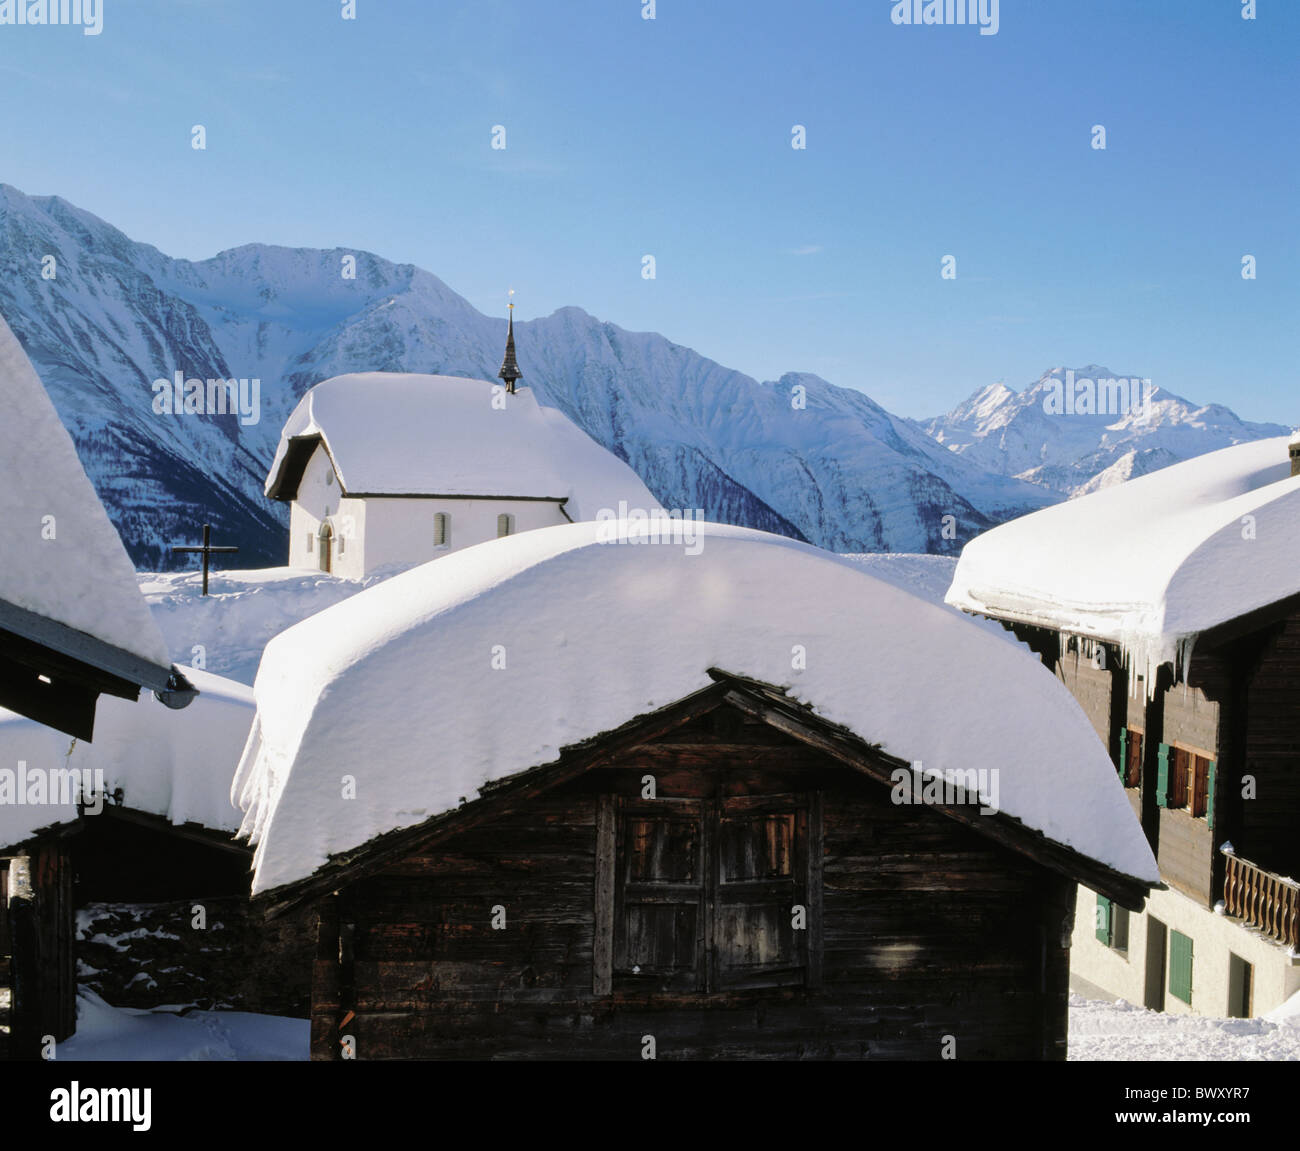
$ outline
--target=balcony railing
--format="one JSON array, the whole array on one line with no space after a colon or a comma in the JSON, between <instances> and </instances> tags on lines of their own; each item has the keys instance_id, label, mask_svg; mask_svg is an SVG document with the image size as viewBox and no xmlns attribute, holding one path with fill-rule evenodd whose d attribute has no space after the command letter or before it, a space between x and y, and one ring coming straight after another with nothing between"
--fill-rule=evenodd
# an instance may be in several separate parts
<instances>
[{"instance_id":1,"label":"balcony railing","mask_svg":"<svg viewBox=\"0 0 1300 1151\"><path fill-rule=\"evenodd\" d=\"M1295 881L1273 874L1226 851L1225 900L1227 914L1243 920L1289 948L1300 950L1300 886Z\"/></svg>"}]
</instances>

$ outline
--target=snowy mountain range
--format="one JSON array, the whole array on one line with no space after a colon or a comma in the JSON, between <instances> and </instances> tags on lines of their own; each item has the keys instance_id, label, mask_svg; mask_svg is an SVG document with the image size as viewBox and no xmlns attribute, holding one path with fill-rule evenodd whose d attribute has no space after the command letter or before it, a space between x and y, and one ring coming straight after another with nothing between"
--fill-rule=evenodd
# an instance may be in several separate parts
<instances>
[{"instance_id":1,"label":"snowy mountain range","mask_svg":"<svg viewBox=\"0 0 1300 1151\"><path fill-rule=\"evenodd\" d=\"M139 568L171 568L170 544L193 543L202 522L214 524L214 543L239 545L238 566L282 565L286 556L287 507L266 500L261 488L285 418L305 389L327 377L355 371L415 371L493 379L502 359L504 319L483 315L431 273L360 251L243 246L201 262L172 259L58 197L32 197L0 184L0 307L45 383L97 489ZM953 413L925 424L893 416L861 392L796 372L763 384L655 334L628 332L572 306L515 326L523 383L631 465L666 508L703 508L707 518L771 530L839 551L955 552L966 539L1004 519L1053 502L1124 463L1123 438L1083 417L1036 427L1031 392L985 389ZM1167 436L1132 439L1133 472L1274 430L1240 423L1226 408L1195 409L1197 420L1169 415ZM227 414L157 414L152 383L182 377L261 380L259 418L255 423ZM355 279L342 273L355 260Z\"/></svg>"},{"instance_id":2,"label":"snowy mountain range","mask_svg":"<svg viewBox=\"0 0 1300 1151\"><path fill-rule=\"evenodd\" d=\"M1053 368L1020 393L1000 383L981 388L953 411L918 425L956 454L1000 475L1017 477L1069 498L1103 488L1201 454L1252 440L1288 434L1292 429L1282 425L1245 422L1221 404L1199 406L1150 381L1121 385L1119 381L1140 381L1139 377L1121 374L1095 364L1079 368ZM1071 382L1080 395L1090 380L1098 397L1107 393L1096 384L1104 379L1117 381L1109 394L1133 400L1128 411L1111 404L1109 412L1080 410L1060 415L1058 402Z\"/></svg>"}]
</instances>

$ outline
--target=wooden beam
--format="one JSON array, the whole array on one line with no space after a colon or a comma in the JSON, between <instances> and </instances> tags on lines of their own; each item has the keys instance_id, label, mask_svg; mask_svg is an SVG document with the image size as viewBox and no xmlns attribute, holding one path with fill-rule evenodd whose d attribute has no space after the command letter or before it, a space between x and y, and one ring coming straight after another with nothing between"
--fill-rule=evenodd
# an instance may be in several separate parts
<instances>
[{"instance_id":1,"label":"wooden beam","mask_svg":"<svg viewBox=\"0 0 1300 1151\"><path fill-rule=\"evenodd\" d=\"M111 820L145 827L162 834L193 842L251 859L254 850L248 844L235 839L233 833L207 827L197 822L175 824L163 816L145 812L123 806L106 803L98 815L82 816L81 820L107 817Z\"/></svg>"},{"instance_id":2,"label":"wooden beam","mask_svg":"<svg viewBox=\"0 0 1300 1151\"><path fill-rule=\"evenodd\" d=\"M597 817L597 847L596 851L593 956L593 995L608 996L612 990L616 841L614 797L610 795L601 795L598 800Z\"/></svg>"},{"instance_id":3,"label":"wooden beam","mask_svg":"<svg viewBox=\"0 0 1300 1151\"><path fill-rule=\"evenodd\" d=\"M823 981L823 898L824 838L824 799L821 790L811 793L809 804L807 841L809 849L808 872L808 911L810 930L807 963L807 985L811 988L820 988Z\"/></svg>"}]
</instances>

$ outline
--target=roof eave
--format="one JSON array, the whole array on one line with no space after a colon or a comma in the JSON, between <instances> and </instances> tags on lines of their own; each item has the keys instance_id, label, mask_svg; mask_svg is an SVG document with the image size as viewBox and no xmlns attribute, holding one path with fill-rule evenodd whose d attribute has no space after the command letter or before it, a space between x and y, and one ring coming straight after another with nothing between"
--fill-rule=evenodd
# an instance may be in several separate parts
<instances>
[{"instance_id":1,"label":"roof eave","mask_svg":"<svg viewBox=\"0 0 1300 1151\"><path fill-rule=\"evenodd\" d=\"M284 455L280 457L278 466L268 478L264 488L266 497L284 501L291 501L296 498L303 474L317 444L324 444L328 456L329 448L320 432L313 432L289 437Z\"/></svg>"},{"instance_id":2,"label":"roof eave","mask_svg":"<svg viewBox=\"0 0 1300 1151\"><path fill-rule=\"evenodd\" d=\"M173 664L156 664L143 657L58 621L0 599L0 631L7 631L40 646L140 687L148 688L158 693L198 693Z\"/></svg>"}]
</instances>

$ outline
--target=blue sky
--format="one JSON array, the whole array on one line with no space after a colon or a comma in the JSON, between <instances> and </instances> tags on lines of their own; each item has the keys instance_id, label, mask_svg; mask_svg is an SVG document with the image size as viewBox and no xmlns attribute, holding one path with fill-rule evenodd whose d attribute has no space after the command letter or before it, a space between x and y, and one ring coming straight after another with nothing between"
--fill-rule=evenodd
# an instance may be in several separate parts
<instances>
[{"instance_id":1,"label":"blue sky","mask_svg":"<svg viewBox=\"0 0 1300 1151\"><path fill-rule=\"evenodd\" d=\"M1299 423L1300 177L1296 59L1300 46L1300 3L1259 0L1256 20L1241 20L1242 0L1001 0L996 36L968 27L895 27L891 0L657 0L655 20L642 19L642 0L356 0L356 20L342 20L342 0L103 0L103 30L0 26L0 179L30 194L58 194L172 255L201 258L246 242L365 249L431 270L482 310L501 312L512 285L523 319L572 303L631 330L653 330L763 380L797 369L864 390L901 415L933 415L996 379L1021 388L1050 366L1097 362L1253 418ZM1258 279L1241 279L1242 255L1257 257ZM207 151L190 148L192 125L205 125ZM941 258L956 256L956 280L940 278ZM1107 149L1092 149L1092 125L1105 125ZM790 147L795 124L806 126L807 149ZM496 124L506 126L506 149L490 147ZM656 279L641 277L645 254L656 257Z\"/></svg>"}]
</instances>

